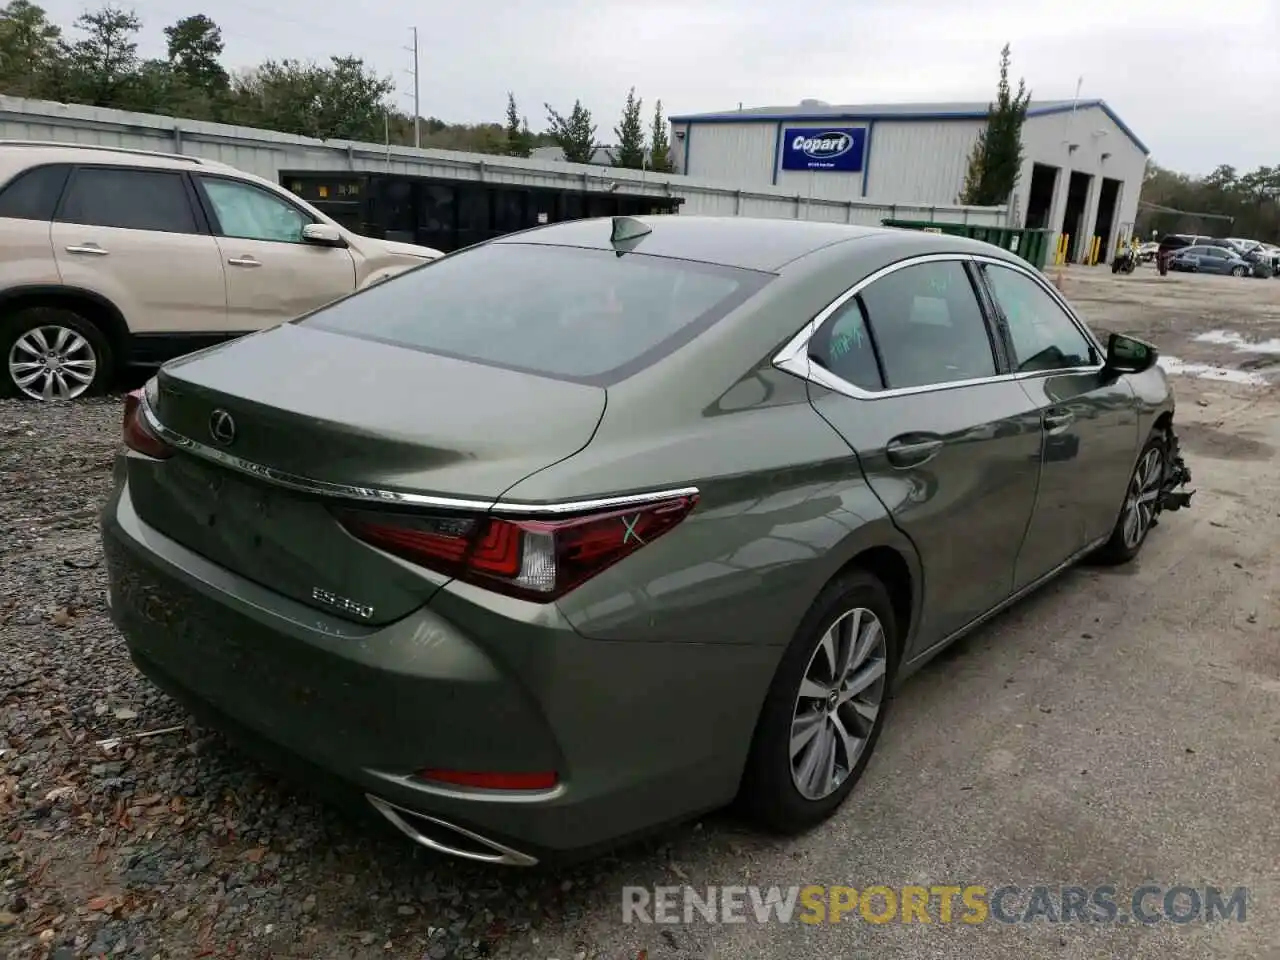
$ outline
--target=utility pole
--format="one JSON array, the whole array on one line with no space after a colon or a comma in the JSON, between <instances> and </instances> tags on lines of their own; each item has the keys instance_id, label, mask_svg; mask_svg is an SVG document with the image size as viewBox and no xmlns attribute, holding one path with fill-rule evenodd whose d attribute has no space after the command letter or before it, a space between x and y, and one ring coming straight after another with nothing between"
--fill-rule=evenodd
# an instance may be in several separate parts
<instances>
[{"instance_id":1,"label":"utility pole","mask_svg":"<svg viewBox=\"0 0 1280 960\"><path fill-rule=\"evenodd\" d=\"M405 48L412 54L413 60L412 72L414 88L413 94L414 124L414 148L420 148L420 117L419 98L420 94L419 71L418 30L416 26L411 28L413 39L412 46Z\"/></svg>"}]
</instances>

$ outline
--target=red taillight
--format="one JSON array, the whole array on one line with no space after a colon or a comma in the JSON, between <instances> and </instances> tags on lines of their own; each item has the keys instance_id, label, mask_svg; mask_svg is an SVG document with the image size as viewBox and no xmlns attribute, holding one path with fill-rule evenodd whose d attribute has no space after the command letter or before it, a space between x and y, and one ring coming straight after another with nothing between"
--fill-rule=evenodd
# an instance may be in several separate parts
<instances>
[{"instance_id":1,"label":"red taillight","mask_svg":"<svg viewBox=\"0 0 1280 960\"><path fill-rule=\"evenodd\" d=\"M127 393L125 400L123 419L123 441L128 448L134 451L156 459L164 459L173 455L175 449L153 433L146 423L142 415L142 408L145 401L142 388Z\"/></svg>"},{"instance_id":2,"label":"red taillight","mask_svg":"<svg viewBox=\"0 0 1280 960\"><path fill-rule=\"evenodd\" d=\"M541 602L555 600L678 525L698 502L695 493L629 507L553 520L508 518L489 515L413 515L366 511L340 511L339 520L352 535L369 544L430 569L513 596Z\"/></svg>"},{"instance_id":3,"label":"red taillight","mask_svg":"<svg viewBox=\"0 0 1280 960\"><path fill-rule=\"evenodd\" d=\"M427 769L416 774L417 779L449 785L483 789L502 790L549 790L555 788L559 780L556 772L523 772L517 773L479 772Z\"/></svg>"}]
</instances>

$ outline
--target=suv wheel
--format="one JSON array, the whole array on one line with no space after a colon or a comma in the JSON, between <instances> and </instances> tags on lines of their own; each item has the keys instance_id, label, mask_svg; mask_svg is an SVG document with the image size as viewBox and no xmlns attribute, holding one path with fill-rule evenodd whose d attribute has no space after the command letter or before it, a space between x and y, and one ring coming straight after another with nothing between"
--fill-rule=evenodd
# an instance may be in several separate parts
<instances>
[{"instance_id":1,"label":"suv wheel","mask_svg":"<svg viewBox=\"0 0 1280 960\"><path fill-rule=\"evenodd\" d=\"M21 395L36 401L69 400L101 391L111 375L112 359L107 340L96 326L74 311L58 307L33 307L23 309L0 321L0 356L4 361L3 375L0 379L0 394Z\"/></svg>"},{"instance_id":2,"label":"suv wheel","mask_svg":"<svg viewBox=\"0 0 1280 960\"><path fill-rule=\"evenodd\" d=\"M1244 277L1246 272L1245 268L1242 266L1236 265L1238 266L1233 267L1230 274L1234 277Z\"/></svg>"}]
</instances>

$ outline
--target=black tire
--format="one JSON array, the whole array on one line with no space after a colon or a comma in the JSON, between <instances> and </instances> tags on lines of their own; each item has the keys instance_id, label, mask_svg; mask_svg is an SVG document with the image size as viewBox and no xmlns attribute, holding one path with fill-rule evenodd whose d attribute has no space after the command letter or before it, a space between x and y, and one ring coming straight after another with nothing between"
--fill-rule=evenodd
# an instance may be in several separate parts
<instances>
[{"instance_id":1,"label":"black tire","mask_svg":"<svg viewBox=\"0 0 1280 960\"><path fill-rule=\"evenodd\" d=\"M31 398L20 388L10 368L10 362L16 343L28 333L42 327L59 327L71 330L80 335L86 342L96 367L87 388L76 396L88 396L104 392L114 373L114 357L108 339L94 323L75 311L62 307L36 307L22 308L0 319L0 396L19 396Z\"/></svg>"},{"instance_id":2,"label":"black tire","mask_svg":"<svg viewBox=\"0 0 1280 960\"><path fill-rule=\"evenodd\" d=\"M762 827L783 834L794 834L808 829L831 817L852 790L871 757L887 715L900 649L900 640L890 596L882 582L864 570L850 570L827 585L807 613L782 658L759 717L739 796L739 804ZM792 776L790 740L800 686L814 656L824 656L818 651L824 634L848 612L858 607L871 611L881 625L884 638L884 672L879 684L880 697L876 716L861 732L864 743L854 764L834 792L817 800L806 798L797 787Z\"/></svg>"},{"instance_id":3,"label":"black tire","mask_svg":"<svg viewBox=\"0 0 1280 960\"><path fill-rule=\"evenodd\" d=\"M1102 565L1120 565L1133 560L1141 550L1151 529L1156 525L1160 511L1158 498L1155 502L1150 520L1141 526L1140 534L1135 542L1126 538L1126 524L1130 511L1130 499L1140 479L1145 464L1152 451L1157 451L1160 459L1159 474L1156 490L1161 488L1169 465L1168 460L1169 445L1166 433L1162 430L1156 429L1144 445L1134 466L1116 522L1108 541L1096 551L1091 560Z\"/></svg>"}]
</instances>

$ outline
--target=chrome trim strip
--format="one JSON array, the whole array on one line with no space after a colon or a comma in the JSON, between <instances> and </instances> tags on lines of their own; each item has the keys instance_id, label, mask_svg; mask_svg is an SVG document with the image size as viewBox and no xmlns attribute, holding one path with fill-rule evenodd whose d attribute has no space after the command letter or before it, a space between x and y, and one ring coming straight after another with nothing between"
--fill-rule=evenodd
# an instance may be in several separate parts
<instances>
[{"instance_id":1,"label":"chrome trim strip","mask_svg":"<svg viewBox=\"0 0 1280 960\"><path fill-rule=\"evenodd\" d=\"M538 862L537 858L520 852L474 832L435 817L401 808L371 794L366 794L366 798L374 808L399 830L416 843L426 848L446 855L477 862L526 867L535 866ZM406 817L421 820L474 841L494 851L488 855L472 851L457 849L416 831Z\"/></svg>"},{"instance_id":2,"label":"chrome trim strip","mask_svg":"<svg viewBox=\"0 0 1280 960\"><path fill-rule=\"evenodd\" d=\"M565 783L557 783L553 788L536 790L509 790L453 788L437 783L399 774L390 773L373 768L364 768L363 773L383 780L401 790L407 789L455 800L484 804L513 804L544 803L562 796L566 791Z\"/></svg>"},{"instance_id":3,"label":"chrome trim strip","mask_svg":"<svg viewBox=\"0 0 1280 960\"><path fill-rule=\"evenodd\" d=\"M1047 291L1100 356L1105 356L1105 351L1090 330L1080 321L1060 294L1029 268L1010 261L985 255L949 253L933 253L910 258L883 267L864 278L842 293L802 328L773 358L772 364L779 369L855 399L874 400L937 392L992 383L1009 382L1075 374L1091 374L1101 371L1104 365L1100 364L1054 370L1002 374L953 382L877 391L865 390L810 362L807 353L808 343L828 319L851 299L871 284L885 276L905 267L934 262L958 262L989 263L1010 268L1031 278Z\"/></svg>"},{"instance_id":4,"label":"chrome trim strip","mask_svg":"<svg viewBox=\"0 0 1280 960\"><path fill-rule=\"evenodd\" d=\"M165 441L196 456L281 487L304 493L369 503L526 516L558 516L640 506L678 497L698 496L699 487L690 486L608 497L541 503L446 497L380 488L343 484L303 477L250 461L193 440L163 425L144 396L140 403L140 410L149 428Z\"/></svg>"}]
</instances>

